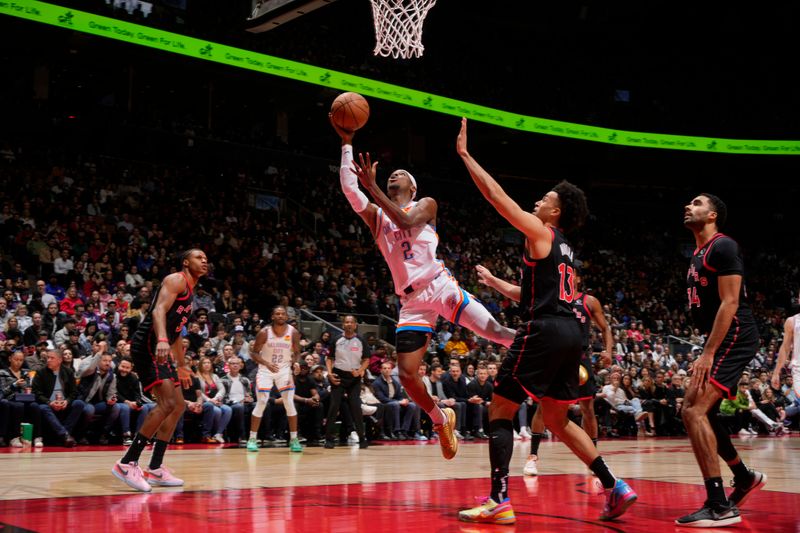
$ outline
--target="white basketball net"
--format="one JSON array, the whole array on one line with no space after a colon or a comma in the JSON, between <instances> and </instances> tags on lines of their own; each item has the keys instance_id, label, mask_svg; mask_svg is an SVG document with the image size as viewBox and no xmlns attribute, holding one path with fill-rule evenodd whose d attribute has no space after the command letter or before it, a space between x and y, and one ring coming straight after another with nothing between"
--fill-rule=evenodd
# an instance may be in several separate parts
<instances>
[{"instance_id":1,"label":"white basketball net","mask_svg":"<svg viewBox=\"0 0 800 533\"><path fill-rule=\"evenodd\" d=\"M421 57L424 50L421 40L424 20L428 12L435 4L437 0L371 0L376 34L376 46L373 54L377 56L400 58Z\"/></svg>"}]
</instances>

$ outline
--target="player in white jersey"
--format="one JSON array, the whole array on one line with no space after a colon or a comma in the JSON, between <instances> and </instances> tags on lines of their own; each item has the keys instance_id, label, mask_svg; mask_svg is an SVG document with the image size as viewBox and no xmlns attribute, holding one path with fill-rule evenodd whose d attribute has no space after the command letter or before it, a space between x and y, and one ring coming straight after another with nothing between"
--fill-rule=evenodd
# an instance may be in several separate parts
<instances>
[{"instance_id":1,"label":"player in white jersey","mask_svg":"<svg viewBox=\"0 0 800 533\"><path fill-rule=\"evenodd\" d=\"M773 389L780 390L780 374L788 358L791 354L791 360L789 365L793 379L793 389L796 396L800 399L800 313L786 319L784 326L784 336L779 351L779 356L772 376L771 383ZM800 296L797 301L800 303Z\"/></svg>"},{"instance_id":2,"label":"player in white jersey","mask_svg":"<svg viewBox=\"0 0 800 533\"><path fill-rule=\"evenodd\" d=\"M294 403L293 365L297 362L300 351L300 333L288 323L288 314L284 307L278 306L273 309L271 317L272 321L270 326L264 328L257 334L250 357L259 364L256 380L257 403L251 416L251 429L247 447L248 451L259 451L256 439L262 416L267 404L273 386L278 387L287 416L290 434L290 451L295 452L302 452L297 433L297 413Z\"/></svg>"},{"instance_id":3,"label":"player in white jersey","mask_svg":"<svg viewBox=\"0 0 800 533\"><path fill-rule=\"evenodd\" d=\"M455 413L450 408L441 409L434 403L417 371L439 315L453 323L461 325L494 342L508 346L513 342L515 331L500 325L476 299L461 288L441 262L436 259L438 236L435 231L437 208L436 200L428 197L415 201L417 186L416 180L408 171L397 169L389 176L386 194L379 188L375 182L377 162L372 163L369 156L360 156L359 164L354 163L352 143L353 132L343 130L332 123L342 140L340 179L342 189L353 209L369 227L391 272L396 292L402 301L396 339L401 382L412 400L429 414L438 434L444 457L450 459L455 456L458 446L454 433ZM359 180L376 202L372 204L358 187Z\"/></svg>"}]
</instances>

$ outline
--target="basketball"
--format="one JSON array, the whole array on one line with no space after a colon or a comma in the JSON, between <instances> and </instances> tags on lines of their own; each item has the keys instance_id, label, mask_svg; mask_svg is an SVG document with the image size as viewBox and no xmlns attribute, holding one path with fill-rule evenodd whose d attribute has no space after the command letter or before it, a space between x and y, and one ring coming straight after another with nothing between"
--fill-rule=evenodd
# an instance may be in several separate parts
<instances>
[{"instance_id":1,"label":"basketball","mask_svg":"<svg viewBox=\"0 0 800 533\"><path fill-rule=\"evenodd\" d=\"M589 377L588 372L584 366L580 364L579 369L579 385L583 385L587 382L588 378Z\"/></svg>"},{"instance_id":2,"label":"basketball","mask_svg":"<svg viewBox=\"0 0 800 533\"><path fill-rule=\"evenodd\" d=\"M331 106L331 117L334 124L343 129L349 131L354 131L363 127L366 123L369 117L369 106L367 100L360 94L353 92L345 92L336 97Z\"/></svg>"}]
</instances>

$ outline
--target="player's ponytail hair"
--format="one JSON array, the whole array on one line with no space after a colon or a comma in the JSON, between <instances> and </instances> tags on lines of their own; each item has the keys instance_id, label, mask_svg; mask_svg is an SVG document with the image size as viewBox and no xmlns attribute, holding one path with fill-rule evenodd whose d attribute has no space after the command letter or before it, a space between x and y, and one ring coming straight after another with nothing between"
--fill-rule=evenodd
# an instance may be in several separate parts
<instances>
[{"instance_id":1,"label":"player's ponytail hair","mask_svg":"<svg viewBox=\"0 0 800 533\"><path fill-rule=\"evenodd\" d=\"M565 180L555 186L552 190L558 194L561 212L558 226L566 233L571 233L583 226L589 212L586 197L583 191L578 187Z\"/></svg>"},{"instance_id":2,"label":"player's ponytail hair","mask_svg":"<svg viewBox=\"0 0 800 533\"><path fill-rule=\"evenodd\" d=\"M717 213L716 225L718 230L721 230L727 221L727 206L718 196L708 193L701 193L701 196L704 196L708 199L713 211Z\"/></svg>"}]
</instances>

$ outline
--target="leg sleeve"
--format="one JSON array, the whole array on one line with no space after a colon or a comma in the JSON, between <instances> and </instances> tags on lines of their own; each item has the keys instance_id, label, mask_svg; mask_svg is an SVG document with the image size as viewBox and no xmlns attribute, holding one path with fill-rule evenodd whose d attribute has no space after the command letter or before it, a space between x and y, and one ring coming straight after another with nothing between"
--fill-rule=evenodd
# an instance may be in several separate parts
<instances>
[{"instance_id":1,"label":"leg sleeve","mask_svg":"<svg viewBox=\"0 0 800 533\"><path fill-rule=\"evenodd\" d=\"M492 316L486 308L470 294L464 291L465 295L462 307L457 314L457 323L475 332L480 336L485 338L495 343L510 347L513 342L515 335L515 331L499 324Z\"/></svg>"}]
</instances>

